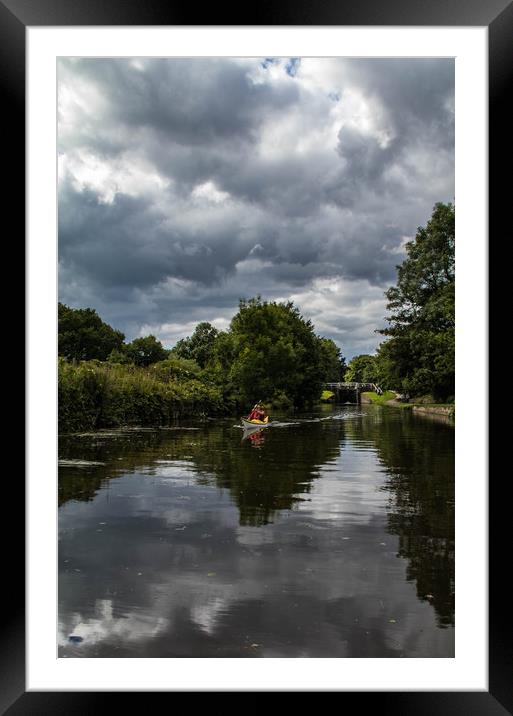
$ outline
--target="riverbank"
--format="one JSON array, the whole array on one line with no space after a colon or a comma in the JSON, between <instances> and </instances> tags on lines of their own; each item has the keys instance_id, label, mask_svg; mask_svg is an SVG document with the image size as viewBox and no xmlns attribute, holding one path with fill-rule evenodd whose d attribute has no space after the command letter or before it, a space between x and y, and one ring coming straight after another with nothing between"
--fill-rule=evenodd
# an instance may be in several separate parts
<instances>
[{"instance_id":1,"label":"riverbank","mask_svg":"<svg viewBox=\"0 0 513 716\"><path fill-rule=\"evenodd\" d=\"M397 400L397 394L391 391L387 391L381 395L370 392L365 392L361 394L361 402L403 409L408 409L417 414L425 414L442 416L455 420L455 405L452 404L422 403L411 402L407 403Z\"/></svg>"},{"instance_id":2,"label":"riverbank","mask_svg":"<svg viewBox=\"0 0 513 716\"><path fill-rule=\"evenodd\" d=\"M201 380L201 376L177 371L175 366L164 361L157 367L140 368L133 365L112 364L98 361L69 362L60 358L58 370L59 435L111 427L132 426L156 426L167 425L182 417L224 414L226 410L220 388Z\"/></svg>"},{"instance_id":3,"label":"riverbank","mask_svg":"<svg viewBox=\"0 0 513 716\"><path fill-rule=\"evenodd\" d=\"M393 401L396 397L396 393L390 391L386 391L379 395L373 392L361 392L361 403L371 403L379 405L385 405Z\"/></svg>"},{"instance_id":4,"label":"riverbank","mask_svg":"<svg viewBox=\"0 0 513 716\"><path fill-rule=\"evenodd\" d=\"M450 406L433 404L435 405L413 405L412 408L413 412L417 413L421 413L446 416L454 419L455 411L455 405Z\"/></svg>"}]
</instances>

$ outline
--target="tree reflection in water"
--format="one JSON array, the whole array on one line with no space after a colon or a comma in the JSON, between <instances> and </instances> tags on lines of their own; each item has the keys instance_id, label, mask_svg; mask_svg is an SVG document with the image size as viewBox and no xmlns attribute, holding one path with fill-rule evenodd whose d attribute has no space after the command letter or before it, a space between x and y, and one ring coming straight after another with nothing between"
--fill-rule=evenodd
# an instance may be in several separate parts
<instances>
[{"instance_id":1,"label":"tree reflection in water","mask_svg":"<svg viewBox=\"0 0 513 716\"><path fill-rule=\"evenodd\" d=\"M382 489L389 494L388 513L388 530L399 537L399 556L408 560L407 579L415 582L418 598L434 605L440 628L454 625L455 588L454 583L454 427L448 420L444 425L426 416L416 416L407 411L377 408L366 413L357 421L348 424L348 433L356 439L372 441L386 474L386 480Z\"/></svg>"},{"instance_id":2,"label":"tree reflection in water","mask_svg":"<svg viewBox=\"0 0 513 716\"><path fill-rule=\"evenodd\" d=\"M386 477L380 489L388 495L387 512L388 531L399 538L398 556L407 560L407 579L415 583L418 597L434 606L439 627L453 626L454 622L454 431L452 425L445 425L401 411L371 407L354 414L350 420L313 420L262 430L239 439L241 429L231 421L162 430L105 432L90 436L62 438L60 442L60 458L80 458L84 462L79 466L62 466L59 478L59 505L71 500L90 501L108 479L136 472L155 476L164 457L167 463L186 464L197 484L225 488L238 509L240 526L260 527L273 521L278 511L290 509L307 498L319 474L344 452L365 444L374 454Z\"/></svg>"},{"instance_id":3,"label":"tree reflection in water","mask_svg":"<svg viewBox=\"0 0 513 716\"><path fill-rule=\"evenodd\" d=\"M301 495L309 492L312 480L318 477L320 467L338 455L343 436L343 424L340 420L335 429L329 430L320 422L297 426L284 442L286 428L268 428L266 435L258 433L255 442L234 440L235 429L231 420L221 425L205 425L199 430L161 430L154 432L122 433L115 439L110 432L106 438L99 434L93 441L90 437L62 439L60 447L60 458L79 456L85 461L107 463L103 465L84 465L77 476L77 468L61 467L59 482L59 500L61 505L70 499L91 500L106 479L143 469L149 475L164 455L169 461L186 459L199 484L212 484L229 490L232 499L238 507L241 526L262 526L272 521L276 511L290 508L301 499ZM265 449L249 450L249 446L262 448L265 440Z\"/></svg>"}]
</instances>

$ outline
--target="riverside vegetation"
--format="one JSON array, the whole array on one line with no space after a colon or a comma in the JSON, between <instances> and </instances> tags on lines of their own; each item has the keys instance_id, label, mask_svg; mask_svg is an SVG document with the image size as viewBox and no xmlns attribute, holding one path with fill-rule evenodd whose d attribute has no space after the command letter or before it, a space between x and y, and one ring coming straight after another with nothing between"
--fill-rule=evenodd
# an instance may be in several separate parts
<instances>
[{"instance_id":1,"label":"riverside vegetation","mask_svg":"<svg viewBox=\"0 0 513 716\"><path fill-rule=\"evenodd\" d=\"M348 366L346 380L379 384L383 388L416 397L429 395L432 402L449 403L454 401L455 296L455 213L453 204L437 203L426 227L419 227L415 239L405 244L407 256L398 268L397 285L387 291L388 327L378 332L387 337L379 347L375 356L365 355L355 356Z\"/></svg>"},{"instance_id":2,"label":"riverside vegetation","mask_svg":"<svg viewBox=\"0 0 513 716\"><path fill-rule=\"evenodd\" d=\"M190 338L181 341L171 350L166 350L154 336L143 337L125 345L123 335L103 322L93 309L72 309L60 303L59 310L59 431L65 433L104 427L127 425L166 425L178 416L234 413L261 399L274 408L289 409L311 406L320 397L323 382L341 380L346 366L340 350L333 341L316 335L311 322L304 319L292 302L283 303L267 302L257 298L240 301L239 310L232 320L228 331L219 331L206 322L200 323Z\"/></svg>"},{"instance_id":3,"label":"riverside vegetation","mask_svg":"<svg viewBox=\"0 0 513 716\"><path fill-rule=\"evenodd\" d=\"M233 414L260 400L270 408L284 410L310 407L321 398L324 383L344 380L379 384L385 390L430 397L433 402L453 404L454 398L454 205L437 203L426 227L419 227L415 239L405 244L406 258L398 268L397 285L387 291L388 327L378 332L385 336L375 355L358 355L347 365L340 349L332 340L316 334L312 323L304 318L292 302L268 302L260 298L242 299L227 331L220 331L207 322L199 323L190 337L180 340L170 351L154 336L139 337L127 344L123 334L105 323L92 308L75 309L59 303L59 432L66 433L125 425L165 425L180 416Z\"/></svg>"}]
</instances>

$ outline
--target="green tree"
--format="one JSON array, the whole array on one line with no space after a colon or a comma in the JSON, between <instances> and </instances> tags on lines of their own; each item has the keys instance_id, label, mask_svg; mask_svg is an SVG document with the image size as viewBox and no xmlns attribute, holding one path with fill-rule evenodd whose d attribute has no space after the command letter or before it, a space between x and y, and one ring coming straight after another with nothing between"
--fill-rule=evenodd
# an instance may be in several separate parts
<instances>
[{"instance_id":1,"label":"green tree","mask_svg":"<svg viewBox=\"0 0 513 716\"><path fill-rule=\"evenodd\" d=\"M127 365L132 365L134 364L132 359L129 355L127 351L127 344L124 344L119 348L114 349L109 355L107 359L109 363Z\"/></svg>"},{"instance_id":2,"label":"green tree","mask_svg":"<svg viewBox=\"0 0 513 716\"><path fill-rule=\"evenodd\" d=\"M280 303L263 301L259 297L248 300L240 300L238 312L231 321L230 330L233 361L227 377L234 390L238 401L244 404L251 404L257 400L272 401L275 395L282 403L285 397L298 407L311 403L320 395L324 378L320 340L314 333L312 323L304 319L292 302Z\"/></svg>"},{"instance_id":3,"label":"green tree","mask_svg":"<svg viewBox=\"0 0 513 716\"><path fill-rule=\"evenodd\" d=\"M333 340L321 337L319 338L320 356L320 363L324 382L341 382L347 367L343 356L340 349Z\"/></svg>"},{"instance_id":4,"label":"green tree","mask_svg":"<svg viewBox=\"0 0 513 716\"><path fill-rule=\"evenodd\" d=\"M345 375L345 380L349 382L378 383L378 373L376 357L366 354L363 354L352 357L354 358L349 362Z\"/></svg>"},{"instance_id":5,"label":"green tree","mask_svg":"<svg viewBox=\"0 0 513 716\"><path fill-rule=\"evenodd\" d=\"M180 358L194 360L201 368L205 368L212 356L214 345L219 335L219 331L208 322L200 322L196 327L193 333L190 337L179 340L171 351Z\"/></svg>"},{"instance_id":6,"label":"green tree","mask_svg":"<svg viewBox=\"0 0 513 716\"><path fill-rule=\"evenodd\" d=\"M124 334L114 329L102 320L94 309L89 308L81 309L74 309L62 303L58 303L58 354L69 360L90 360L95 359L105 361L113 350L121 350L124 339Z\"/></svg>"},{"instance_id":7,"label":"green tree","mask_svg":"<svg viewBox=\"0 0 513 716\"><path fill-rule=\"evenodd\" d=\"M415 239L406 245L407 257L398 268L397 285L386 292L388 300L387 309L392 313L387 319L389 326L379 332L389 338L378 354L381 367L388 365L387 383L396 381L395 387L415 395L430 393L437 399L446 399L454 395L454 342L455 320L454 298L455 290L455 213L453 204L437 203L425 228L419 226Z\"/></svg>"},{"instance_id":8,"label":"green tree","mask_svg":"<svg viewBox=\"0 0 513 716\"><path fill-rule=\"evenodd\" d=\"M165 360L167 358L169 351L165 349L160 341L153 335L137 338L124 347L124 353L132 363L138 366L145 367L156 362Z\"/></svg>"},{"instance_id":9,"label":"green tree","mask_svg":"<svg viewBox=\"0 0 513 716\"><path fill-rule=\"evenodd\" d=\"M193 379L199 379L201 374L201 369L198 364L194 361L177 357L171 354L166 359L155 363L151 366L150 373L159 380L164 382L175 381L185 381Z\"/></svg>"}]
</instances>

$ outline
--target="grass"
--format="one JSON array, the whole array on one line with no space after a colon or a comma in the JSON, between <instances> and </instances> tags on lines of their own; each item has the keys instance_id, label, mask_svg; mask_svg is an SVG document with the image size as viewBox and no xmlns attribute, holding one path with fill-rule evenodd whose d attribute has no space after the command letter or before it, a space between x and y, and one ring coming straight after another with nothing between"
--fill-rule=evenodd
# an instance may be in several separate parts
<instances>
[{"instance_id":1,"label":"grass","mask_svg":"<svg viewBox=\"0 0 513 716\"><path fill-rule=\"evenodd\" d=\"M376 393L372 392L365 392L361 394L365 396L370 399L372 403L380 405L387 403L387 401L394 399L397 395L392 391L386 391L380 395Z\"/></svg>"},{"instance_id":2,"label":"grass","mask_svg":"<svg viewBox=\"0 0 513 716\"><path fill-rule=\"evenodd\" d=\"M323 390L321 396L321 400L327 400L331 398L334 394L332 391L327 390Z\"/></svg>"},{"instance_id":3,"label":"grass","mask_svg":"<svg viewBox=\"0 0 513 716\"><path fill-rule=\"evenodd\" d=\"M394 402L392 405L389 401L393 400L396 394L391 391L385 391L383 394L379 395L373 392L365 392L361 394L364 395L374 404L381 405L388 405L391 407L405 409L410 409L414 407L437 408L450 408L448 415L454 418L455 412L455 407L454 403L429 403L424 401L420 402L412 402L408 403Z\"/></svg>"}]
</instances>

